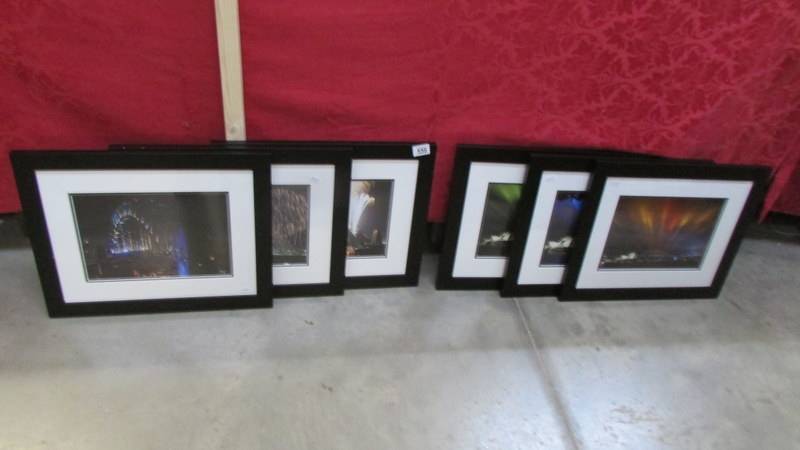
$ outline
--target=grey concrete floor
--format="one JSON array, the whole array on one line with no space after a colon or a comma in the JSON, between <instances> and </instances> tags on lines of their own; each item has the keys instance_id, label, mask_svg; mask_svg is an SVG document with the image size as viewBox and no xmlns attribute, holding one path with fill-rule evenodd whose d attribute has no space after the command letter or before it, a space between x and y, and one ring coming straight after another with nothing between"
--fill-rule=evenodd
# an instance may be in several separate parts
<instances>
[{"instance_id":1,"label":"grey concrete floor","mask_svg":"<svg viewBox=\"0 0 800 450\"><path fill-rule=\"evenodd\" d=\"M438 292L433 289L434 257L426 258L420 287L412 289L354 290L342 297L278 300L274 309L48 320L30 248L5 227L0 252L0 449L486 449L800 449L800 244L795 240L748 239L744 244L721 297L716 300L580 303L562 304L551 298L500 299L495 292Z\"/></svg>"}]
</instances>

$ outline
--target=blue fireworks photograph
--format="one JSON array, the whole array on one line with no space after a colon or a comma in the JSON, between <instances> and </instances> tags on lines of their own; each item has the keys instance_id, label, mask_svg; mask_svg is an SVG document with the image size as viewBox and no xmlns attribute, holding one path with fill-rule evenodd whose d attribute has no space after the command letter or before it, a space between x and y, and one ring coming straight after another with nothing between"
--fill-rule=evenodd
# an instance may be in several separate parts
<instances>
[{"instance_id":1,"label":"blue fireworks photograph","mask_svg":"<svg viewBox=\"0 0 800 450\"><path fill-rule=\"evenodd\" d=\"M540 264L542 266L562 266L566 265L578 223L578 218L584 203L585 192L573 191L558 191L556 196L546 236Z\"/></svg>"}]
</instances>

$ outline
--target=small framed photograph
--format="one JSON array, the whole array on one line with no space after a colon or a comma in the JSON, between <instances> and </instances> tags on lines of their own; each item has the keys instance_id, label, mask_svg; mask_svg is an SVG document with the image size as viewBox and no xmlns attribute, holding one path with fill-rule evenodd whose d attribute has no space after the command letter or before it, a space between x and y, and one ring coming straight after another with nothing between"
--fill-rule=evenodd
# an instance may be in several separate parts
<instances>
[{"instance_id":1,"label":"small framed photograph","mask_svg":"<svg viewBox=\"0 0 800 450\"><path fill-rule=\"evenodd\" d=\"M564 157L533 155L530 160L529 169L519 205L519 214L513 232L519 239L518 245L512 246L501 292L502 296L542 296L557 295L561 286L567 261L574 242L579 218L586 200L587 191L596 159L577 156Z\"/></svg>"},{"instance_id":2,"label":"small framed photograph","mask_svg":"<svg viewBox=\"0 0 800 450\"><path fill-rule=\"evenodd\" d=\"M618 151L602 149L532 147L493 147L470 145L459 145L457 149L450 194L450 198L436 285L438 289L501 289L502 283L511 249L517 245L514 234L514 228L518 206L532 155L555 156L642 158L656 158Z\"/></svg>"},{"instance_id":3,"label":"small framed photograph","mask_svg":"<svg viewBox=\"0 0 800 450\"><path fill-rule=\"evenodd\" d=\"M436 289L498 289L506 270L507 258L513 240L512 227L528 168L530 151L526 150L471 147L460 146L457 150L450 193L444 240L440 257L436 285Z\"/></svg>"},{"instance_id":4,"label":"small framed photograph","mask_svg":"<svg viewBox=\"0 0 800 450\"><path fill-rule=\"evenodd\" d=\"M14 151L12 160L49 313L53 317L76 315L136 313L271 306L269 265L258 262L268 260L269 235L266 231L269 223L269 159L264 155L217 155L205 153L132 153L53 151Z\"/></svg>"},{"instance_id":5,"label":"small framed photograph","mask_svg":"<svg viewBox=\"0 0 800 450\"><path fill-rule=\"evenodd\" d=\"M262 148L269 152L272 159L272 255L274 294L275 298L305 296L342 295L344 286L345 238L347 227L347 206L351 167L351 148L347 146L289 146L246 143L246 149L251 150Z\"/></svg>"},{"instance_id":6,"label":"small framed photograph","mask_svg":"<svg viewBox=\"0 0 800 450\"><path fill-rule=\"evenodd\" d=\"M426 220L435 151L435 144L383 143L354 144L350 190L346 254L345 286L349 288L404 286L417 285L426 232Z\"/></svg>"},{"instance_id":7,"label":"small framed photograph","mask_svg":"<svg viewBox=\"0 0 800 450\"><path fill-rule=\"evenodd\" d=\"M656 162L600 161L594 173L584 213L580 219L560 296L562 300L666 299L675 298L712 298L718 295L747 226L755 217L763 202L770 172L764 167Z\"/></svg>"}]
</instances>

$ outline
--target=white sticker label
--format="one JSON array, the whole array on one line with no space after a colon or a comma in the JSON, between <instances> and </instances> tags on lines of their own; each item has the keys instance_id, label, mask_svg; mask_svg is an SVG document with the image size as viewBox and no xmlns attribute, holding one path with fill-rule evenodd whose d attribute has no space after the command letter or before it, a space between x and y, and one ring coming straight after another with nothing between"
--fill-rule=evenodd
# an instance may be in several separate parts
<instances>
[{"instance_id":1,"label":"white sticker label","mask_svg":"<svg viewBox=\"0 0 800 450\"><path fill-rule=\"evenodd\" d=\"M430 155L431 152L430 145L430 144L426 143L422 144L412 145L412 156L415 157Z\"/></svg>"}]
</instances>

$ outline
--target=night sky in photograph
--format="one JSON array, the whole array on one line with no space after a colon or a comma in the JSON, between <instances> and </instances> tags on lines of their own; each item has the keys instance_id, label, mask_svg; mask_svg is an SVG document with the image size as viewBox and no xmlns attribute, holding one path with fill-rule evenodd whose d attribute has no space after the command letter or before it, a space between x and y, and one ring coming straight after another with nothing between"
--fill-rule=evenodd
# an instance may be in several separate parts
<instances>
[{"instance_id":1,"label":"night sky in photograph","mask_svg":"<svg viewBox=\"0 0 800 450\"><path fill-rule=\"evenodd\" d=\"M78 232L81 240L87 280L231 275L231 266L227 192L217 193L71 194Z\"/></svg>"},{"instance_id":2,"label":"night sky in photograph","mask_svg":"<svg viewBox=\"0 0 800 450\"><path fill-rule=\"evenodd\" d=\"M352 180L351 184L347 255L352 257L377 256L381 257L385 256L388 239L392 197L394 184L394 180Z\"/></svg>"},{"instance_id":3,"label":"night sky in photograph","mask_svg":"<svg viewBox=\"0 0 800 450\"><path fill-rule=\"evenodd\" d=\"M701 263L726 199L712 198L651 197L621 196L619 200L607 241L601 259L600 268L698 268Z\"/></svg>"}]
</instances>

